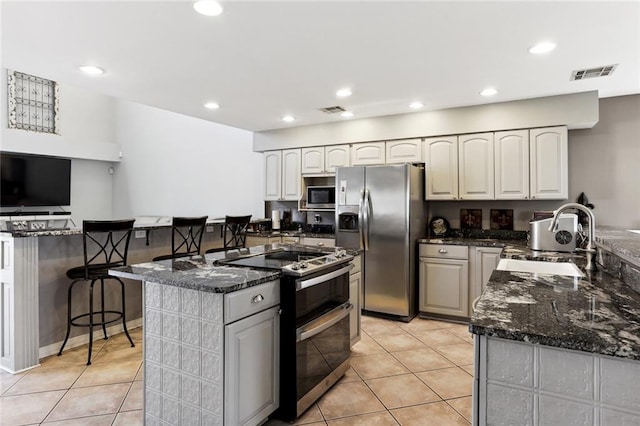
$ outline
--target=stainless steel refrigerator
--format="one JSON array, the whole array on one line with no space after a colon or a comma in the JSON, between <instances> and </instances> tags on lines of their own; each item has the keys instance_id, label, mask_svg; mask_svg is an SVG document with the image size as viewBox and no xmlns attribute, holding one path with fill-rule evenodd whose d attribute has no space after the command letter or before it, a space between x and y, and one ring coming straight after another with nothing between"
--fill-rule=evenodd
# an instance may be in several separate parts
<instances>
[{"instance_id":1,"label":"stainless steel refrigerator","mask_svg":"<svg viewBox=\"0 0 640 426\"><path fill-rule=\"evenodd\" d=\"M394 165L349 167L341 167L336 169L336 245L349 248L363 249L363 312L380 314L407 321L417 315L417 240L424 237L426 230L424 187L424 164L405 164Z\"/></svg>"}]
</instances>

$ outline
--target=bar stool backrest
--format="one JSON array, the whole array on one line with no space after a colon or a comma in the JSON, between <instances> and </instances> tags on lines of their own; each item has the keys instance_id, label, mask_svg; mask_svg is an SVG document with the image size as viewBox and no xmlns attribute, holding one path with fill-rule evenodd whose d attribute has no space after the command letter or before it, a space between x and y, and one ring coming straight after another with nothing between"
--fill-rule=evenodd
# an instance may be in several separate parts
<instances>
[{"instance_id":1,"label":"bar stool backrest","mask_svg":"<svg viewBox=\"0 0 640 426\"><path fill-rule=\"evenodd\" d=\"M172 224L172 257L178 257L200 255L202 240L208 216L200 217L173 217Z\"/></svg>"},{"instance_id":2,"label":"bar stool backrest","mask_svg":"<svg viewBox=\"0 0 640 426\"><path fill-rule=\"evenodd\" d=\"M107 270L114 267L125 266L127 263L127 258L130 239L135 219L128 219L126 220L100 221L83 221L83 241L85 278L90 278L97 275L105 275Z\"/></svg>"},{"instance_id":3,"label":"bar stool backrest","mask_svg":"<svg viewBox=\"0 0 640 426\"><path fill-rule=\"evenodd\" d=\"M246 216L225 216L224 235L224 248L245 247L246 243L246 234L252 215L248 215Z\"/></svg>"}]
</instances>

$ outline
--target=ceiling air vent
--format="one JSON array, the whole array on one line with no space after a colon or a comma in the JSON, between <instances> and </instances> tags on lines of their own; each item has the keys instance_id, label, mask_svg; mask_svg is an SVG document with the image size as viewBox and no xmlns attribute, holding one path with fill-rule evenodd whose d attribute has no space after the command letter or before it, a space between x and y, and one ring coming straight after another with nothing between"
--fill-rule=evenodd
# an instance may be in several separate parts
<instances>
[{"instance_id":1,"label":"ceiling air vent","mask_svg":"<svg viewBox=\"0 0 640 426\"><path fill-rule=\"evenodd\" d=\"M570 81L587 79L588 78L603 77L607 76L613 73L613 72L617 66L617 64L613 65L605 66L600 67L573 71L571 77Z\"/></svg>"},{"instance_id":2,"label":"ceiling air vent","mask_svg":"<svg viewBox=\"0 0 640 426\"><path fill-rule=\"evenodd\" d=\"M345 109L340 106L333 106L329 107L321 108L319 110L327 114L332 114L345 112Z\"/></svg>"}]
</instances>

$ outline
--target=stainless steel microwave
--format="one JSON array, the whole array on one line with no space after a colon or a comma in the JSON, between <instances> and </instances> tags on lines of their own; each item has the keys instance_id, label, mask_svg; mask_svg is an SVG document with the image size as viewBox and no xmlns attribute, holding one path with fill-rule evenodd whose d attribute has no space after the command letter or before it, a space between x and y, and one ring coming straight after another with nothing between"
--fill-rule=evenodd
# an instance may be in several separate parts
<instances>
[{"instance_id":1,"label":"stainless steel microwave","mask_svg":"<svg viewBox=\"0 0 640 426\"><path fill-rule=\"evenodd\" d=\"M327 209L335 208L335 186L307 186L307 208L329 208Z\"/></svg>"}]
</instances>

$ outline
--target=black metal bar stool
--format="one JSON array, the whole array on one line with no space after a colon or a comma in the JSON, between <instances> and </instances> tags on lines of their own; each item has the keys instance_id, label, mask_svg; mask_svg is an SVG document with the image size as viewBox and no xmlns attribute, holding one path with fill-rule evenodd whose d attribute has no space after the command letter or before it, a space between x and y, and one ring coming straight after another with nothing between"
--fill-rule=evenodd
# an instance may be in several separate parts
<instances>
[{"instance_id":1,"label":"black metal bar stool","mask_svg":"<svg viewBox=\"0 0 640 426\"><path fill-rule=\"evenodd\" d=\"M132 347L135 346L128 332L126 324L125 290L123 281L119 278L108 274L109 269L126 265L129 243L135 219L129 220L103 221L83 221L83 239L84 265L67 270L67 276L73 280L68 289L68 300L67 333L57 356L61 355L70 335L71 326L84 327L89 327L89 341L87 366L91 364L93 330L94 326L101 326L104 334L104 339L108 339L106 325L117 321L121 319L124 331ZM72 317L72 289L80 282L89 282L89 311ZM113 309L105 310L105 290L104 282L107 278L120 282L122 311ZM94 310L94 285L100 281L100 310ZM82 318L87 318L87 322L79 322ZM97 322L95 316L99 316L99 320Z\"/></svg>"},{"instance_id":2,"label":"black metal bar stool","mask_svg":"<svg viewBox=\"0 0 640 426\"><path fill-rule=\"evenodd\" d=\"M172 253L168 255L164 255L153 258L153 261L172 259L182 257L192 256L200 254L202 240L205 228L206 222L208 216L200 217L172 217Z\"/></svg>"},{"instance_id":3,"label":"black metal bar stool","mask_svg":"<svg viewBox=\"0 0 640 426\"><path fill-rule=\"evenodd\" d=\"M225 216L225 220L223 236L224 247L210 249L205 252L210 253L239 248L244 248L246 245L246 241L247 231L252 215L248 215L246 216Z\"/></svg>"}]
</instances>

